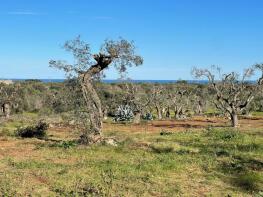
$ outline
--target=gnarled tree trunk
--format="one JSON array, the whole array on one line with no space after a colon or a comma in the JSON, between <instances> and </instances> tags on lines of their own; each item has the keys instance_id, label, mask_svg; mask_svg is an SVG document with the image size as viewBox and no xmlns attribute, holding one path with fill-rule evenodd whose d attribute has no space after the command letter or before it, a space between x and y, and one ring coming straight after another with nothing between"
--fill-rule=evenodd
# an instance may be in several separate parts
<instances>
[{"instance_id":1,"label":"gnarled tree trunk","mask_svg":"<svg viewBox=\"0 0 263 197\"><path fill-rule=\"evenodd\" d=\"M97 64L90 67L87 72L83 73L79 75L79 79L81 86L82 92L85 102L87 109L89 121L89 129L84 132L82 138L84 143L95 143L101 140L102 138L103 118L103 114L101 101L93 85L92 78L98 74L104 69L108 67L108 66L111 62L111 59L103 56L102 55L98 55L94 57L97 62Z\"/></svg>"},{"instance_id":2,"label":"gnarled tree trunk","mask_svg":"<svg viewBox=\"0 0 263 197\"><path fill-rule=\"evenodd\" d=\"M182 114L182 107L180 106L181 107L175 106L174 109L174 115L175 113L174 117L176 120L180 119Z\"/></svg>"},{"instance_id":3,"label":"gnarled tree trunk","mask_svg":"<svg viewBox=\"0 0 263 197\"><path fill-rule=\"evenodd\" d=\"M171 108L167 107L166 114L165 113L166 118L170 118L170 109Z\"/></svg>"},{"instance_id":4,"label":"gnarled tree trunk","mask_svg":"<svg viewBox=\"0 0 263 197\"><path fill-rule=\"evenodd\" d=\"M201 101L198 101L197 106L196 112L199 116L200 115L203 113Z\"/></svg>"},{"instance_id":5,"label":"gnarled tree trunk","mask_svg":"<svg viewBox=\"0 0 263 197\"><path fill-rule=\"evenodd\" d=\"M103 115L103 119L106 120L108 119L108 111L105 107L102 111Z\"/></svg>"},{"instance_id":6,"label":"gnarled tree trunk","mask_svg":"<svg viewBox=\"0 0 263 197\"><path fill-rule=\"evenodd\" d=\"M239 126L238 123L238 117L236 113L234 112L233 111L230 115L232 126L232 127L236 127L235 128Z\"/></svg>"},{"instance_id":7,"label":"gnarled tree trunk","mask_svg":"<svg viewBox=\"0 0 263 197\"><path fill-rule=\"evenodd\" d=\"M157 116L158 114L158 119L161 120L162 118L162 111L159 106L156 106Z\"/></svg>"},{"instance_id":8,"label":"gnarled tree trunk","mask_svg":"<svg viewBox=\"0 0 263 197\"><path fill-rule=\"evenodd\" d=\"M9 103L4 103L2 106L2 111L6 119L9 119L10 118L11 108Z\"/></svg>"},{"instance_id":9,"label":"gnarled tree trunk","mask_svg":"<svg viewBox=\"0 0 263 197\"><path fill-rule=\"evenodd\" d=\"M134 120L132 121L136 124L139 124L141 120L141 112L137 111L138 112L135 112Z\"/></svg>"},{"instance_id":10,"label":"gnarled tree trunk","mask_svg":"<svg viewBox=\"0 0 263 197\"><path fill-rule=\"evenodd\" d=\"M108 67L112 62L115 67L121 74L125 74L127 66L138 66L142 64L143 60L140 56L135 54L135 47L133 43L128 41L124 39L120 39L116 41L110 40L106 40L102 46L99 53L94 55L91 54L89 44L81 40L79 36L76 39L65 42L64 48L71 53L74 57L75 61L73 65L69 64L64 61L58 61L50 60L49 65L56 68L63 70L67 73L74 76L77 74L79 82L80 83L86 109L88 110L83 112L86 116L87 113L87 122L82 122L86 128L81 138L82 142L89 143L94 143L98 142L102 140L102 126L103 116L102 105L99 97L92 83L93 79L99 77L102 71ZM93 65L93 58L97 62Z\"/></svg>"}]
</instances>

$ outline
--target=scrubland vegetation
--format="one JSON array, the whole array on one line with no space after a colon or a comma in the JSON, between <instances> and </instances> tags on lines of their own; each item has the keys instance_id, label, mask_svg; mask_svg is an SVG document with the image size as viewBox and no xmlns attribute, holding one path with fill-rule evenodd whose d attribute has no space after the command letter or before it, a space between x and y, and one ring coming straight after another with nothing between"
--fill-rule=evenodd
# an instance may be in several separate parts
<instances>
[{"instance_id":1,"label":"scrubland vegetation","mask_svg":"<svg viewBox=\"0 0 263 197\"><path fill-rule=\"evenodd\" d=\"M50 60L49 65L67 72L68 78L64 83L43 83L37 80L29 80L6 84L0 82L0 94L2 113L0 120L0 193L4 196L263 196L263 189L263 118L262 114L263 108L262 98L263 64L257 64L245 70L242 76L234 72L223 74L219 68L213 65L210 70L194 68L192 72L195 77L208 79L208 84L189 84L185 81L168 84L138 84L127 81L121 83L109 84L101 82L104 70L113 65L124 77L127 67L138 66L143 63L142 57L136 54L134 43L121 38L116 41L106 40L99 53L92 53L89 45L77 37L76 39L66 42L64 48L74 56L74 63L70 64L62 60ZM260 72L260 78L253 82L248 80L256 72Z\"/></svg>"},{"instance_id":2,"label":"scrubland vegetation","mask_svg":"<svg viewBox=\"0 0 263 197\"><path fill-rule=\"evenodd\" d=\"M72 104L72 85L76 82L72 81L61 83L43 83L35 81L26 81L8 85L1 84L3 93L7 89L7 95L15 95L8 101L13 104L9 119L3 116L1 120L0 133L1 148L0 153L0 193L4 196L115 196L242 196L262 196L263 142L262 132L263 126L263 118L261 114L261 92L257 93L247 113L239 115L240 128L231 128L231 123L224 113L216 108L211 101L213 97L207 85L181 83L160 85L161 84L113 84L95 83L96 89L102 100L104 115L104 125L103 134L105 138L117 140L117 147L104 143L100 143L87 146L79 143L79 137L82 133L83 127L76 118L75 104ZM129 105L134 113L135 106L143 103L140 122L134 123L134 117L126 121L113 121L120 105ZM18 135L19 131L31 131L38 126L40 120L50 124L48 129L42 137L26 138ZM144 118L146 113L150 113L153 118ZM178 99L175 102L166 98ZM162 111L158 115L158 106ZM149 94L152 90L156 94Z\"/></svg>"}]
</instances>

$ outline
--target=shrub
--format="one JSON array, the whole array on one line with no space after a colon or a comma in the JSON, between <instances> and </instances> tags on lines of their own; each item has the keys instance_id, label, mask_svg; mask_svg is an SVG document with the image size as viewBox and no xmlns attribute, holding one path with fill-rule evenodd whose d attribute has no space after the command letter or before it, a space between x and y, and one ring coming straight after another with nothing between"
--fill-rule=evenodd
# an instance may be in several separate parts
<instances>
[{"instance_id":1,"label":"shrub","mask_svg":"<svg viewBox=\"0 0 263 197\"><path fill-rule=\"evenodd\" d=\"M155 153L169 153L173 152L179 148L180 147L177 143L161 142L157 142L159 143L154 143L149 146L150 149Z\"/></svg>"},{"instance_id":2,"label":"shrub","mask_svg":"<svg viewBox=\"0 0 263 197\"><path fill-rule=\"evenodd\" d=\"M170 153L174 151L174 148L170 146L158 145L151 145L150 147L154 153Z\"/></svg>"},{"instance_id":3,"label":"shrub","mask_svg":"<svg viewBox=\"0 0 263 197\"><path fill-rule=\"evenodd\" d=\"M228 129L230 128L226 129L220 130L209 127L208 129L207 127L207 135L210 136L216 140L228 141L239 140L243 138L245 136L241 134L240 131L233 129Z\"/></svg>"},{"instance_id":4,"label":"shrub","mask_svg":"<svg viewBox=\"0 0 263 197\"><path fill-rule=\"evenodd\" d=\"M130 106L128 105L120 105L117 110L115 114L114 121L118 122L125 121L131 121L134 117L133 111L132 110Z\"/></svg>"},{"instance_id":5,"label":"shrub","mask_svg":"<svg viewBox=\"0 0 263 197\"><path fill-rule=\"evenodd\" d=\"M258 174L253 172L250 172L243 174L237 178L235 180L237 185L241 187L246 190L252 191L256 191L260 189L259 185L261 185L263 181L261 176Z\"/></svg>"},{"instance_id":6,"label":"shrub","mask_svg":"<svg viewBox=\"0 0 263 197\"><path fill-rule=\"evenodd\" d=\"M183 148L184 149L180 149L176 151L177 154L182 155L186 154L190 154L190 150Z\"/></svg>"},{"instance_id":7,"label":"shrub","mask_svg":"<svg viewBox=\"0 0 263 197\"><path fill-rule=\"evenodd\" d=\"M0 130L0 135L1 137L6 136L11 136L11 133L9 129L7 128L2 128L4 129Z\"/></svg>"},{"instance_id":8,"label":"shrub","mask_svg":"<svg viewBox=\"0 0 263 197\"><path fill-rule=\"evenodd\" d=\"M102 187L94 185L95 184L77 183L72 187L68 188L54 188L53 190L60 196L84 196L82 197L91 196L106 196L103 192L103 191Z\"/></svg>"},{"instance_id":9,"label":"shrub","mask_svg":"<svg viewBox=\"0 0 263 197\"><path fill-rule=\"evenodd\" d=\"M160 135L172 135L173 133L173 132L162 130L160 133Z\"/></svg>"},{"instance_id":10,"label":"shrub","mask_svg":"<svg viewBox=\"0 0 263 197\"><path fill-rule=\"evenodd\" d=\"M46 132L48 128L48 124L42 121L40 121L40 122L36 124L38 125L30 126L26 127L18 128L16 132L16 135L23 138L44 138L46 136Z\"/></svg>"},{"instance_id":11,"label":"shrub","mask_svg":"<svg viewBox=\"0 0 263 197\"><path fill-rule=\"evenodd\" d=\"M142 119L143 117L143 120L152 121L154 118L152 114L150 113L145 113L147 114L143 115Z\"/></svg>"},{"instance_id":12,"label":"shrub","mask_svg":"<svg viewBox=\"0 0 263 197\"><path fill-rule=\"evenodd\" d=\"M76 147L77 146L77 142L73 141L61 141L63 142L52 144L51 143L50 147L57 147L67 149L71 149L69 148Z\"/></svg>"}]
</instances>

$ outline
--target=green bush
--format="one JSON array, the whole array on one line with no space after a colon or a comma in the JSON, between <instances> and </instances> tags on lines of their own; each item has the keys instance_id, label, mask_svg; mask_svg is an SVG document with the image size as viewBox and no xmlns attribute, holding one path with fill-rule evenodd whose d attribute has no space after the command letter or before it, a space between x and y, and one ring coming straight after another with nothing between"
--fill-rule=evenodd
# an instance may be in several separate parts
<instances>
[{"instance_id":1,"label":"green bush","mask_svg":"<svg viewBox=\"0 0 263 197\"><path fill-rule=\"evenodd\" d=\"M143 115L142 119L143 117L143 120L149 121L151 121L155 118L154 117L151 113L145 113L147 114Z\"/></svg>"},{"instance_id":2,"label":"green bush","mask_svg":"<svg viewBox=\"0 0 263 197\"><path fill-rule=\"evenodd\" d=\"M221 130L220 130L213 128L209 128L211 127L207 128L207 136L210 136L216 140L228 141L239 140L243 138L244 136L241 132L235 129L231 129L229 128Z\"/></svg>"},{"instance_id":3,"label":"green bush","mask_svg":"<svg viewBox=\"0 0 263 197\"><path fill-rule=\"evenodd\" d=\"M246 190L251 191L258 191L260 188L259 184L260 185L262 185L263 181L261 176L258 174L253 172L249 172L244 174L243 174L239 176L239 177L235 179L236 184Z\"/></svg>"},{"instance_id":4,"label":"green bush","mask_svg":"<svg viewBox=\"0 0 263 197\"><path fill-rule=\"evenodd\" d=\"M38 125L30 126L26 127L18 128L16 132L16 135L23 138L44 138L46 136L46 132L48 128L48 124L42 121L41 121L36 124Z\"/></svg>"},{"instance_id":5,"label":"green bush","mask_svg":"<svg viewBox=\"0 0 263 197\"><path fill-rule=\"evenodd\" d=\"M172 146L161 143L159 144L154 144L150 146L151 150L155 153L160 153L158 154L165 153L170 153L174 151L174 147Z\"/></svg>"},{"instance_id":6,"label":"green bush","mask_svg":"<svg viewBox=\"0 0 263 197\"><path fill-rule=\"evenodd\" d=\"M1 137L6 136L11 136L11 131L7 128L2 128L0 131L0 135Z\"/></svg>"},{"instance_id":7,"label":"green bush","mask_svg":"<svg viewBox=\"0 0 263 197\"><path fill-rule=\"evenodd\" d=\"M70 149L70 148L78 146L76 145L78 144L74 141L63 141L59 143L56 143L49 146L52 147L57 147L66 149Z\"/></svg>"}]
</instances>

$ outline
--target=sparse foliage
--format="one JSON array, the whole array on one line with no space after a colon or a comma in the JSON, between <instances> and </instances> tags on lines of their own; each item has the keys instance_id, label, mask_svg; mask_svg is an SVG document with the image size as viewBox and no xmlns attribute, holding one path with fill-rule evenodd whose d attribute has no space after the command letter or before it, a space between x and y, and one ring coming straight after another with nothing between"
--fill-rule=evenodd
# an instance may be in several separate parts
<instances>
[{"instance_id":1,"label":"sparse foliage","mask_svg":"<svg viewBox=\"0 0 263 197\"><path fill-rule=\"evenodd\" d=\"M246 109L254 98L255 89L257 86L248 83L247 80L255 73L253 68L246 69L241 77L237 73L233 72L226 74L221 74L221 69L216 66L212 66L210 70L208 69L200 69L194 68L192 72L196 78L200 78L204 77L208 79L210 86L214 92L215 96L215 100L213 101L216 107L223 112L228 114L230 116L233 128L238 126L238 114L239 114Z\"/></svg>"},{"instance_id":2,"label":"sparse foliage","mask_svg":"<svg viewBox=\"0 0 263 197\"><path fill-rule=\"evenodd\" d=\"M134 43L121 38L116 41L110 40L106 40L102 46L100 52L96 54L92 54L89 44L86 43L80 39L80 36L75 39L70 41L65 42L64 48L74 56L75 62L74 64L68 64L64 61L59 61L51 60L49 66L64 70L70 77L75 77L78 79L84 101L85 105L85 114L87 115L87 119L83 120L86 126L84 134L87 135L86 137L89 143L93 143L98 140L96 138L101 138L102 132L102 124L103 116L102 105L101 101L93 84L94 80L99 79L103 75L103 71L111 65L115 67L122 76L127 73L127 67L136 66L140 65L144 62L141 56L135 54L135 48Z\"/></svg>"}]
</instances>

